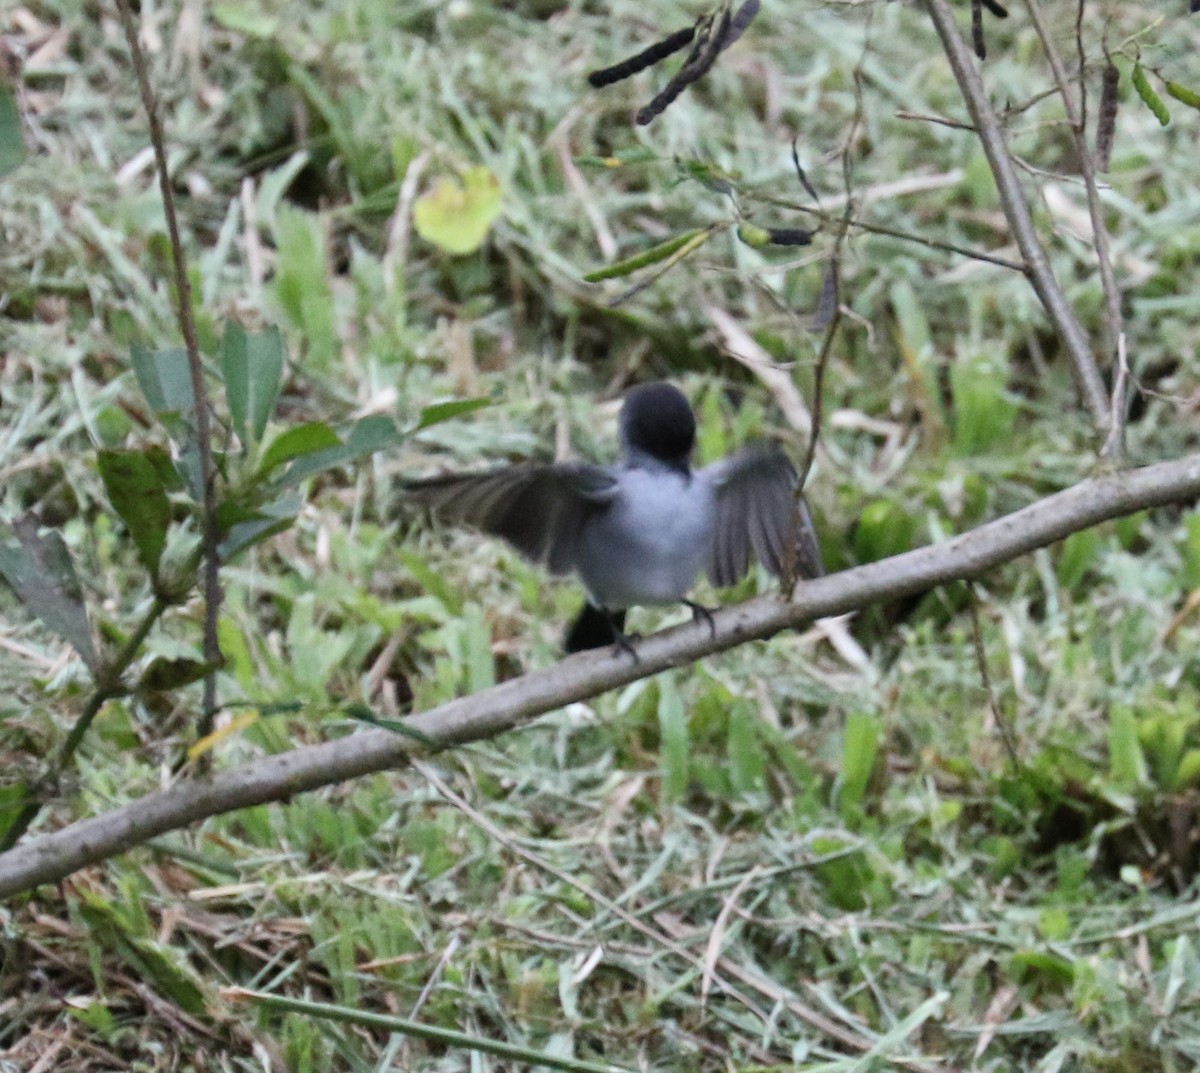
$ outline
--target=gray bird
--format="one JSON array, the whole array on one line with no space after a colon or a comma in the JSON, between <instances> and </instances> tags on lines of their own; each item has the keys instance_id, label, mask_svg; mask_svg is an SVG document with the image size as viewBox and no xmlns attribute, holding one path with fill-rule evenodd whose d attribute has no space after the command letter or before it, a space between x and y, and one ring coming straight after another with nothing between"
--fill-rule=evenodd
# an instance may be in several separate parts
<instances>
[{"instance_id":1,"label":"gray bird","mask_svg":"<svg viewBox=\"0 0 1200 1073\"><path fill-rule=\"evenodd\" d=\"M589 601L565 637L565 649L574 652L614 643L634 653L623 627L630 606L683 603L711 622L708 610L686 598L702 570L716 587L730 586L746 575L752 555L777 577L785 568L789 537L795 540L794 570L802 577L822 575L821 553L806 503L796 497L796 472L783 451L764 445L753 446L696 471L690 464L697 426L685 395L668 383L648 383L629 390L620 415L621 463L612 467L585 463L519 464L480 474L452 474L408 483L405 497L445 522L466 525L505 539L525 556L557 575L577 572L587 592Z\"/></svg>"}]
</instances>

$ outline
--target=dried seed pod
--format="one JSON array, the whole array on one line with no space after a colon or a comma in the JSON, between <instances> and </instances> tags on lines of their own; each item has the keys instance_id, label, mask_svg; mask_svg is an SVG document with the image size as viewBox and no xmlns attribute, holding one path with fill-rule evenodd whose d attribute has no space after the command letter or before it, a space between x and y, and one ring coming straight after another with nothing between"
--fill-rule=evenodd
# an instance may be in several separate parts
<instances>
[{"instance_id":1,"label":"dried seed pod","mask_svg":"<svg viewBox=\"0 0 1200 1073\"><path fill-rule=\"evenodd\" d=\"M982 0L971 0L972 32L972 40L975 53L981 61L986 59L986 44L983 31L983 14Z\"/></svg>"},{"instance_id":2,"label":"dried seed pod","mask_svg":"<svg viewBox=\"0 0 1200 1073\"><path fill-rule=\"evenodd\" d=\"M796 228L771 228L767 230L770 244L780 246L803 246L811 244L814 231Z\"/></svg>"},{"instance_id":3,"label":"dried seed pod","mask_svg":"<svg viewBox=\"0 0 1200 1073\"><path fill-rule=\"evenodd\" d=\"M832 323L840 302L840 272L838 259L834 257L828 265L823 279L822 290L809 330L813 332L823 332Z\"/></svg>"},{"instance_id":4,"label":"dried seed pod","mask_svg":"<svg viewBox=\"0 0 1200 1073\"><path fill-rule=\"evenodd\" d=\"M589 85L599 88L613 84L631 76L657 63L690 44L695 35L696 27L693 25L677 31L633 56L610 67L591 72L588 76Z\"/></svg>"},{"instance_id":5,"label":"dried seed pod","mask_svg":"<svg viewBox=\"0 0 1200 1073\"><path fill-rule=\"evenodd\" d=\"M1098 113L1095 150L1097 170L1104 172L1109 170L1119 103L1119 70L1110 60L1104 69Z\"/></svg>"}]
</instances>

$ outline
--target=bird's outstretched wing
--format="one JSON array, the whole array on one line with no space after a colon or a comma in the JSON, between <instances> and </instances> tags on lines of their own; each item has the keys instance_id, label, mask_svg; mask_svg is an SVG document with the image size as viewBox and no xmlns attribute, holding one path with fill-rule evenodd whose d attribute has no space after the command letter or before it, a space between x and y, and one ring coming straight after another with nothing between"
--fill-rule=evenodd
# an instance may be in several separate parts
<instances>
[{"instance_id":1,"label":"bird's outstretched wing","mask_svg":"<svg viewBox=\"0 0 1200 1073\"><path fill-rule=\"evenodd\" d=\"M797 573L804 578L823 575L821 551L806 502L795 497L797 475L789 459L780 450L756 445L703 469L700 474L714 486L715 515L708 576L717 587L731 586L744 576L750 565L751 553L775 576L782 574L789 559L788 542L795 537L794 563Z\"/></svg>"},{"instance_id":2,"label":"bird's outstretched wing","mask_svg":"<svg viewBox=\"0 0 1200 1073\"><path fill-rule=\"evenodd\" d=\"M581 463L562 463L553 465L521 464L481 474L440 476L409 483L404 487L407 502L424 508L444 522L469 526L505 539L526 557L560 575L574 568L580 530L586 518L612 501L617 493L616 475L603 467Z\"/></svg>"}]
</instances>

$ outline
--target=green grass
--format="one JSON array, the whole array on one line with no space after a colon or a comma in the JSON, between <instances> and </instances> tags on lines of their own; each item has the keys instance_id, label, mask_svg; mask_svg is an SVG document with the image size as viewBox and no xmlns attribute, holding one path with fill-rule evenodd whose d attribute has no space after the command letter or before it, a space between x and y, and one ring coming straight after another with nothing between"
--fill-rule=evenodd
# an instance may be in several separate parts
<instances>
[{"instance_id":1,"label":"green grass","mask_svg":"<svg viewBox=\"0 0 1200 1073\"><path fill-rule=\"evenodd\" d=\"M949 1068L1128 1071L1190 1068L1200 1056L1195 847L1200 619L1177 615L1200 582L1200 514L1167 508L1099 528L981 578L975 594L993 694L983 689L963 586L861 613L849 625L863 659L813 629L738 649L409 769L211 820L0 908L0 1069L23 1069L60 1044L55 1069L320 1070L506 1070L519 1061L333 1017L332 1006L403 1018L563 1059L650 1070ZM431 402L485 396L491 405L317 480L295 525L226 569L221 696L262 710L212 748L218 767L356 730L349 704L395 717L552 662L580 595L476 535L430 533L400 516L400 477L549 455L557 438L588 458L610 455L620 386L670 376L697 404L706 459L762 434L804 448L764 386L720 351L706 309L727 310L811 395L815 310L833 234L804 249L752 249L728 230L618 308L608 304L633 281L581 282L606 262L707 225L807 226L789 143L826 202L836 207L860 71L862 119L851 152L860 216L882 226L1014 256L982 156L971 134L896 114L964 114L933 33L915 8L772 3L711 74L646 130L629 122L667 75L591 92L583 77L696 16L679 4L296 2L199 6L200 32L175 46L176 7L159 8L153 75L163 100L204 349L215 377L226 320L283 326L289 355L274 430L383 412L410 430ZM33 509L73 551L95 619L129 631L151 598L144 567L105 495L95 449L168 442L137 388L129 347L177 345L162 209L150 169L125 168L149 143L115 15L100 7L39 2L24 9L66 48L20 81L30 157L0 183L0 521ZM1092 470L1095 449L1063 355L1019 274L892 238L853 234L842 257L846 317L829 368L825 449L810 491L831 569L941 539L1069 484ZM1125 87L1106 209L1125 295L1131 365L1146 389L1129 432L1137 463L1193 450L1200 339L1195 114L1177 102L1164 129ZM193 686L106 705L35 833L154 791L194 739L200 692ZM0 588L0 793L41 772L86 700L86 668ZM391 220L407 169L421 161L420 194L440 176L483 165L501 180L503 206L481 251L455 258ZM1080 187L1026 176L1053 261L1088 330L1099 337L1100 287L1079 229ZM1004 24L989 19L987 75L997 101L1024 102L1050 85L1020 6ZM1172 12L1139 40L1144 64L1185 85L1200 86L1198 24ZM1058 108L1046 101L1010 117L1013 149L1035 168L1071 171ZM139 662L200 656L200 610L194 602L167 612ZM1128 4L1103 9L1111 45L1145 29L1159 9ZM319 1004L299 1013L238 1000L224 988L248 988ZM45 40L29 21L4 27L31 53ZM637 611L633 627L650 631L687 613ZM920 193L887 194L887 183L948 175ZM259 254L247 254L244 189L256 216ZM813 1023L821 1017L860 1041L870 1060ZM1013 729L1020 765L1010 765L995 712ZM722 599L770 590L761 574Z\"/></svg>"}]
</instances>

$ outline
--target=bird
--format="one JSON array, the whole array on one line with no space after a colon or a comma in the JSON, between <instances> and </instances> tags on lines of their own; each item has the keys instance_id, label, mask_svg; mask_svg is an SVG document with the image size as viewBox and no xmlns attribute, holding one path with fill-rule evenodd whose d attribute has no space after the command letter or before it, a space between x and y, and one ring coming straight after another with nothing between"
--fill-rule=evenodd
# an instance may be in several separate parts
<instances>
[{"instance_id":1,"label":"bird","mask_svg":"<svg viewBox=\"0 0 1200 1073\"><path fill-rule=\"evenodd\" d=\"M625 394L619 420L621 459L615 466L583 462L519 463L480 473L454 473L409 481L403 487L404 500L445 523L466 526L503 539L524 556L556 575L577 574L588 600L563 639L567 653L614 645L638 658L624 627L630 607L684 604L712 627L711 611L688 597L702 571L716 587L732 586L748 572L752 555L771 573L815 577L823 573L820 549L807 504L797 493L797 474L786 454L777 447L757 443L697 470L691 463L696 437L696 420L684 393L668 382L647 382L634 387Z\"/></svg>"}]
</instances>

